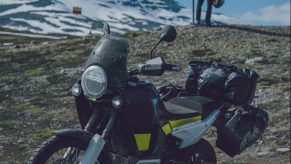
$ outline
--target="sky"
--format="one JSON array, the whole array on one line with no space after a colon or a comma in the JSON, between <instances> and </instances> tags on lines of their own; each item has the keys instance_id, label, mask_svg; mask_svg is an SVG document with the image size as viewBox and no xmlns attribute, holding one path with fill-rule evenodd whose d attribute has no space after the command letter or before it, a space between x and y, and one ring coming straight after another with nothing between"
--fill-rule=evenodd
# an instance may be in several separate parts
<instances>
[{"instance_id":1,"label":"sky","mask_svg":"<svg viewBox=\"0 0 291 164\"><path fill-rule=\"evenodd\" d=\"M220 13L226 15L231 16L239 20L249 24L262 25L286 25L290 26L290 0L225 0L224 4L221 8L217 9L213 7L213 13ZM183 4L186 8L192 8L192 0L176 0ZM203 7L204 12L206 10L207 0L205 0ZM194 0L196 6L198 0Z\"/></svg>"}]
</instances>

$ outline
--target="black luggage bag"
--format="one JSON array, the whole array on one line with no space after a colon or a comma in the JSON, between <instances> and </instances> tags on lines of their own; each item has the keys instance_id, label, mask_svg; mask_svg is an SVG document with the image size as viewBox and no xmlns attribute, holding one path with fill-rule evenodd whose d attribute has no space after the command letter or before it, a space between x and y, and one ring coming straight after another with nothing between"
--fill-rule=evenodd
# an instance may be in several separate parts
<instances>
[{"instance_id":1,"label":"black luggage bag","mask_svg":"<svg viewBox=\"0 0 291 164\"><path fill-rule=\"evenodd\" d=\"M248 106L243 109L236 110L236 112L227 122L222 128L218 129L218 135L216 143L216 146L232 157L239 154L248 147L256 142L262 135L266 128L268 124L269 118L267 112L259 108L255 108L251 106Z\"/></svg>"},{"instance_id":2,"label":"black luggage bag","mask_svg":"<svg viewBox=\"0 0 291 164\"><path fill-rule=\"evenodd\" d=\"M254 97L256 86L256 82L259 76L255 71L247 69L239 69L230 73L228 76L226 81L225 82L223 96L224 101L225 101L238 106L248 104L250 104Z\"/></svg>"},{"instance_id":3,"label":"black luggage bag","mask_svg":"<svg viewBox=\"0 0 291 164\"><path fill-rule=\"evenodd\" d=\"M256 83L259 76L255 71L248 69L239 69L232 65L220 64L222 63L213 64L213 62L193 61L188 63L187 71L186 74L187 78L185 88L187 92L192 93L210 98L218 101L222 101L239 106L250 104L254 97L256 87Z\"/></svg>"}]
</instances>

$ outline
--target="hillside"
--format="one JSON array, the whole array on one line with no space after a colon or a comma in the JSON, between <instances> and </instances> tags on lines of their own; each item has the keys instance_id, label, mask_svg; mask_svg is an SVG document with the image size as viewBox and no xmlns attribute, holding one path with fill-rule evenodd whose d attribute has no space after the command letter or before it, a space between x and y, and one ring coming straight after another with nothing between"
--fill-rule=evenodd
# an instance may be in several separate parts
<instances>
[{"instance_id":1,"label":"hillside","mask_svg":"<svg viewBox=\"0 0 291 164\"><path fill-rule=\"evenodd\" d=\"M165 24L186 25L191 24L192 16L191 10L184 7L176 0L121 0L117 1L109 0L31 0L16 0L10 1L4 0L0 0L0 27L23 31L29 31L34 33L51 34L82 35L88 35L90 31L93 33L101 33L102 22L106 21L111 24L112 31L116 33L124 33L128 31L144 31L153 30ZM239 23L239 21L229 16L213 13L213 19L215 23ZM82 15L74 15L72 12L73 7L81 7L82 11Z\"/></svg>"},{"instance_id":2,"label":"hillside","mask_svg":"<svg viewBox=\"0 0 291 164\"><path fill-rule=\"evenodd\" d=\"M0 157L0 163L22 163L28 159L34 149L56 129L79 127L73 99L70 89L82 73L82 67L91 50L100 37L96 36L56 40L38 39L1 35L0 40ZM161 77L140 77L153 82L157 87L170 83L184 86L185 76L184 68L189 60L207 60L220 58L224 61L241 67L255 69L260 75L256 95L255 103L266 109L270 116L270 124L262 140L235 158L230 158L216 147L217 156L219 163L290 163L290 106L289 102L290 94L290 27L271 27L235 26L203 27L186 26L177 28L178 37L175 43L161 45L156 52L156 56L161 55L167 62L180 64L184 70L179 73L167 73ZM159 31L139 33L132 32L122 35L128 38L131 44L129 59L129 67L137 64L149 58L148 52L159 36ZM207 136L214 146L216 133L212 130ZM248 64L244 63L251 58L261 57L259 61ZM15 45L3 44L9 42Z\"/></svg>"}]
</instances>

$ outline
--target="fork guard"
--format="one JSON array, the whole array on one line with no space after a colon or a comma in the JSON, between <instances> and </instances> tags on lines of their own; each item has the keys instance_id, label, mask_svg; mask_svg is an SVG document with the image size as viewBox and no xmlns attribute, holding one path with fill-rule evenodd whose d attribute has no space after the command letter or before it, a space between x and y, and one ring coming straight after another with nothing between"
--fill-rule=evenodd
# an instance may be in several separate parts
<instances>
[{"instance_id":1,"label":"fork guard","mask_svg":"<svg viewBox=\"0 0 291 164\"><path fill-rule=\"evenodd\" d=\"M55 135L61 137L69 137L76 138L83 141L83 142L88 143L89 143L89 142L93 136L93 134L89 132L79 129L61 129L63 130L58 130L54 132Z\"/></svg>"}]
</instances>

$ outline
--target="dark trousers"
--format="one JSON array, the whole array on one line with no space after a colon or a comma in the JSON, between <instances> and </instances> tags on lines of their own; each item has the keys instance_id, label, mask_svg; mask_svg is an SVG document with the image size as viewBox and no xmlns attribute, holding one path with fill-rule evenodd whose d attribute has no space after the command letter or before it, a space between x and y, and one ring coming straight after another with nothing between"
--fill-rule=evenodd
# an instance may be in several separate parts
<instances>
[{"instance_id":1,"label":"dark trousers","mask_svg":"<svg viewBox=\"0 0 291 164\"><path fill-rule=\"evenodd\" d=\"M212 8L213 0L207 0L207 6L206 19L206 23L209 24L210 24L211 15L212 11ZM199 24L200 24L201 16L202 6L204 2L204 0L198 0L197 8L196 13L196 19L198 23Z\"/></svg>"}]
</instances>

